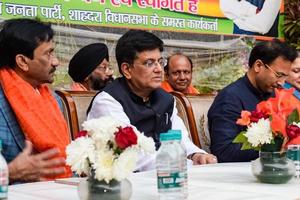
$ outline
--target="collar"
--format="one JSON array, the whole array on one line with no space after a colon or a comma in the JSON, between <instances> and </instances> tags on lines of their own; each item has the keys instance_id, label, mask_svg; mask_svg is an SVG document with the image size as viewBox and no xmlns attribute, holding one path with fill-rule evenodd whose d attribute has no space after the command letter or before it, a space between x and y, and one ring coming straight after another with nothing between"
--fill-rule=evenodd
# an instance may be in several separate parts
<instances>
[{"instance_id":1,"label":"collar","mask_svg":"<svg viewBox=\"0 0 300 200\"><path fill-rule=\"evenodd\" d=\"M258 97L262 100L265 100L269 98L272 94L273 93L265 93L260 91L252 85L252 84L249 79L247 75L247 72L243 78L242 76L242 80L250 91L252 92Z\"/></svg>"},{"instance_id":2,"label":"collar","mask_svg":"<svg viewBox=\"0 0 300 200\"><path fill-rule=\"evenodd\" d=\"M125 88L128 92L129 95L132 100L138 104L142 105L151 106L151 100L154 92L151 93L149 97L148 101L144 101L143 98L135 94L131 89L128 84L126 79L124 78L126 77L122 77L120 81Z\"/></svg>"},{"instance_id":3,"label":"collar","mask_svg":"<svg viewBox=\"0 0 300 200\"><path fill-rule=\"evenodd\" d=\"M283 86L286 90L287 89L293 88L293 87L290 83L286 82L285 82Z\"/></svg>"}]
</instances>

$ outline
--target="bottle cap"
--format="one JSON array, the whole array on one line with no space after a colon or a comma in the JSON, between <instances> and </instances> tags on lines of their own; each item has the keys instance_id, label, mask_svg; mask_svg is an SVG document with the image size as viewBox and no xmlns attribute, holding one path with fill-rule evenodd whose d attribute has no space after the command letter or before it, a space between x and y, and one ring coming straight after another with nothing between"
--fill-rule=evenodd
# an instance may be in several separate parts
<instances>
[{"instance_id":1,"label":"bottle cap","mask_svg":"<svg viewBox=\"0 0 300 200\"><path fill-rule=\"evenodd\" d=\"M170 130L166 133L161 133L160 136L160 141L164 141L175 140L181 140L181 131L179 130Z\"/></svg>"},{"instance_id":2,"label":"bottle cap","mask_svg":"<svg viewBox=\"0 0 300 200\"><path fill-rule=\"evenodd\" d=\"M168 130L168 133L172 133L176 135L177 138L178 136L177 140L181 140L182 138L182 134L181 130Z\"/></svg>"}]
</instances>

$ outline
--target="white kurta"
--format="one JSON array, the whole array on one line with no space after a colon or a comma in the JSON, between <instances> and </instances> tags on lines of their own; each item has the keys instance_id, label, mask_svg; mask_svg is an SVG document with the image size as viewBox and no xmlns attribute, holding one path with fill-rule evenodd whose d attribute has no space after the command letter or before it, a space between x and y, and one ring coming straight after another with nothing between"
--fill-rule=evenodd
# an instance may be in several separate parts
<instances>
[{"instance_id":1,"label":"white kurta","mask_svg":"<svg viewBox=\"0 0 300 200\"><path fill-rule=\"evenodd\" d=\"M100 92L95 98L93 102L92 107L87 117L88 120L94 118L98 118L102 116L110 116L126 124L130 124L130 120L124 111L122 105L109 94L106 92ZM174 99L174 105L173 112L171 117L172 125L173 130L182 130L182 142L187 151L187 155L198 152L202 153L206 153L205 151L199 148L189 139L187 130L181 118L177 114L178 112L176 106L176 102ZM146 155L142 153L139 156L139 160L137 164L136 170L141 171L150 170L155 168L155 154L150 155Z\"/></svg>"}]
</instances>

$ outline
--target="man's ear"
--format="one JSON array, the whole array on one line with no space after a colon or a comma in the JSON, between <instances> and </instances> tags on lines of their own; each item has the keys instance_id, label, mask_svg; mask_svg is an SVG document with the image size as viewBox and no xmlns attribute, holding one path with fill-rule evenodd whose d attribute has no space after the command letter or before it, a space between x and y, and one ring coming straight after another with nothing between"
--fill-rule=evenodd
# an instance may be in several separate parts
<instances>
[{"instance_id":1,"label":"man's ear","mask_svg":"<svg viewBox=\"0 0 300 200\"><path fill-rule=\"evenodd\" d=\"M129 63L124 62L124 63L121 64L121 70L126 79L131 79L131 67Z\"/></svg>"},{"instance_id":2,"label":"man's ear","mask_svg":"<svg viewBox=\"0 0 300 200\"><path fill-rule=\"evenodd\" d=\"M258 73L262 70L262 66L263 68L264 66L263 62L259 59L255 61L252 67L253 67L254 71L257 73Z\"/></svg>"},{"instance_id":3,"label":"man's ear","mask_svg":"<svg viewBox=\"0 0 300 200\"><path fill-rule=\"evenodd\" d=\"M26 72L29 70L28 59L30 59L22 54L17 54L15 58L16 63L16 67L17 67L23 71Z\"/></svg>"}]
</instances>

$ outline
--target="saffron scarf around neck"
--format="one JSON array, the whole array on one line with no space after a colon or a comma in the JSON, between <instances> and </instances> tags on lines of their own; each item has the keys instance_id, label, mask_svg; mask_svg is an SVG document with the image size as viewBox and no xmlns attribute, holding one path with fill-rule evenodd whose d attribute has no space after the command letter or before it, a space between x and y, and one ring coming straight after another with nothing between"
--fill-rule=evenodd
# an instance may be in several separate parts
<instances>
[{"instance_id":1,"label":"saffron scarf around neck","mask_svg":"<svg viewBox=\"0 0 300 200\"><path fill-rule=\"evenodd\" d=\"M27 139L32 142L36 151L42 152L52 148L57 148L61 151L59 156L66 158L66 154L65 151L66 147L70 142L67 125L56 101L46 83L35 89L27 82L20 77L14 70L7 68L2 68L0 71L0 83L6 97L15 114L19 124L26 138ZM68 177L72 175L69 167L65 166L66 170L66 173L60 176L54 177L48 177L51 178Z\"/></svg>"},{"instance_id":2,"label":"saffron scarf around neck","mask_svg":"<svg viewBox=\"0 0 300 200\"><path fill-rule=\"evenodd\" d=\"M169 85L168 80L167 82L166 80L161 83L161 88L162 88L167 92L173 92L174 90L170 84ZM187 91L183 94L199 94L198 90L191 85L189 87L188 85Z\"/></svg>"}]
</instances>

